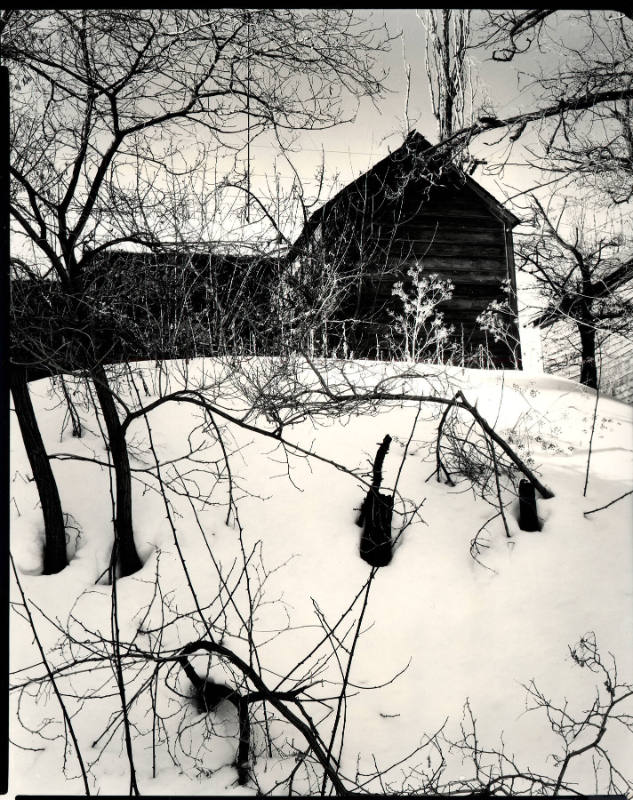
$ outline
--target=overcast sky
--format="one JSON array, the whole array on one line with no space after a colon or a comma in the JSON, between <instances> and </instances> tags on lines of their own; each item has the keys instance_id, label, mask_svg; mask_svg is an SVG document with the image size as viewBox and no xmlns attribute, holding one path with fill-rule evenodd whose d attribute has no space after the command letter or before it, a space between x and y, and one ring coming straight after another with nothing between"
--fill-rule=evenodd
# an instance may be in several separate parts
<instances>
[{"instance_id":1,"label":"overcast sky","mask_svg":"<svg viewBox=\"0 0 633 800\"><path fill-rule=\"evenodd\" d=\"M365 12L375 25L387 25L390 34L397 37L381 62L389 72L387 82L388 92L375 105L369 100L362 100L355 121L326 131L305 132L298 138L297 152L291 157L308 189L324 153L326 173L330 181L338 173L342 186L368 169L390 151L400 147L407 129L405 110L407 91L406 68L410 68L410 90L408 106L408 123L434 143L438 137L437 124L432 111L425 65L425 31L423 23L414 9L398 10L374 10ZM477 91L477 99L491 101L498 115L507 115L518 109L517 101L519 97L517 65L493 63L483 51L472 51L470 57L473 77ZM501 200L529 185L529 176L513 164L519 162L520 147L505 172L503 180L478 170L475 178ZM275 148L261 136L251 147L251 170L254 181L272 173ZM492 167L503 158L503 147L488 146L500 137L495 132L482 137L476 149L482 151ZM277 166L282 182L292 182L292 170L278 159Z\"/></svg>"}]
</instances>

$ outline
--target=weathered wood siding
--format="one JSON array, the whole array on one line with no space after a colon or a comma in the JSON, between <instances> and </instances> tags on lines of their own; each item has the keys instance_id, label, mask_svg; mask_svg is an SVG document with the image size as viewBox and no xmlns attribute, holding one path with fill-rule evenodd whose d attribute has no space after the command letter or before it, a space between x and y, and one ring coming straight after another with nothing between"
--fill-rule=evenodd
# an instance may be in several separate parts
<instances>
[{"instance_id":1,"label":"weathered wood siding","mask_svg":"<svg viewBox=\"0 0 633 800\"><path fill-rule=\"evenodd\" d=\"M607 337L598 337L598 366L600 377L600 389L601 393L625 402L633 404L633 342L627 337L615 333ZM580 381L581 363L579 336L576 326L567 322L560 322L555 325L542 331L543 368L546 373L560 375L575 381Z\"/></svg>"},{"instance_id":2,"label":"weathered wood siding","mask_svg":"<svg viewBox=\"0 0 633 800\"><path fill-rule=\"evenodd\" d=\"M368 173L365 180L358 182L323 214L320 224L322 240L333 262L341 264L340 271L350 279L352 288L340 311L342 318L371 322L369 348L375 348L375 341L390 325L389 310L398 310L398 304L392 295L394 282L407 279L407 270L416 263L421 264L427 274L434 273L454 284L453 298L439 307L447 324L454 326L455 335L472 355L485 348L496 366L516 367L515 357L503 343L493 341L477 324L477 317L494 301L507 300L501 286L508 278L513 285L512 234L509 225L493 213L482 198L465 183L452 179L442 186L434 185L426 175L403 182L401 175ZM513 335L519 340L518 326L514 323ZM363 348L363 343L356 342L357 355Z\"/></svg>"}]
</instances>

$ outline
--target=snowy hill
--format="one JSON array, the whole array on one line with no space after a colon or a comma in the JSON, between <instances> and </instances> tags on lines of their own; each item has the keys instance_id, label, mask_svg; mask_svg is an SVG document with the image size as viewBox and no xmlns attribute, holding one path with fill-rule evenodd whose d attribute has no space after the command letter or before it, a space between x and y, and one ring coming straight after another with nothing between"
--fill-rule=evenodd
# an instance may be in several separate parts
<instances>
[{"instance_id":1,"label":"snowy hill","mask_svg":"<svg viewBox=\"0 0 633 800\"><path fill-rule=\"evenodd\" d=\"M633 409L561 378L420 365L331 362L328 366L252 358L238 363L140 364L116 376L117 391L130 409L156 404L126 432L133 472L134 538L144 565L140 572L110 584L107 576L113 536L109 454L85 384L66 377L84 433L74 438L59 380L34 382L30 390L68 519L70 565L57 575L41 576L43 525L36 492L17 424L11 430L11 547L19 580L12 583L11 656L11 792L35 792L128 794L132 771L141 794L319 793L323 786L323 755L347 790L366 792L443 792L482 789L507 793L631 792L633 638ZM358 512L369 485L377 446L390 434L381 492L394 492L393 560L375 571L359 558ZM181 667L182 647L197 641L214 642L230 656L198 650L189 660L199 675L251 695L248 782L240 786L234 765L239 738L236 703L224 700L208 714L191 700L192 684ZM492 448L472 414L449 404L458 390L555 497L536 500L542 531L519 530L516 485L522 474L499 447ZM184 401L156 402L168 393L185 390L207 398L213 413ZM437 432L447 412L439 453L453 480L437 478ZM254 676L281 697L264 702ZM300 719L311 741L291 719ZM325 792L337 789L330 775Z\"/></svg>"}]
</instances>

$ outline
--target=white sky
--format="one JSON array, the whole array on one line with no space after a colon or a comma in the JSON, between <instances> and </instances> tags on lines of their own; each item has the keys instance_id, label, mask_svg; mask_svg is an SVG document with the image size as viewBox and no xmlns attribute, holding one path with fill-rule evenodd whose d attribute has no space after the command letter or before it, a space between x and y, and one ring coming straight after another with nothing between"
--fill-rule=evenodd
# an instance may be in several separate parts
<instances>
[{"instance_id":1,"label":"white sky","mask_svg":"<svg viewBox=\"0 0 633 800\"><path fill-rule=\"evenodd\" d=\"M437 125L432 113L425 63L425 29L415 9L377 9L364 12L375 26L385 25L394 39L390 52L384 55L381 63L389 71L388 92L375 106L370 100L362 100L355 120L327 131L303 132L297 136L296 153L291 157L307 193L316 187L315 174L320 167L323 151L327 177L320 205L324 202L336 175L340 186L347 184L401 144L408 127L414 127L432 142L437 141ZM473 84L476 90L475 108L482 103L499 118L539 106L529 75L542 72L554 74L558 66L563 67L558 40L584 47L587 30L563 10L553 17L553 32L543 43L545 53L533 49L507 63L492 61L490 49L471 50L469 54ZM510 201L512 210L521 218L521 207L526 205L523 193L544 182L543 175L525 164L528 148L536 142L534 130L530 125L509 153L501 132L491 131L479 137L470 149L474 156L486 159L488 165L476 169L475 179L502 202ZM273 173L277 147L272 138L261 136L251 146L251 184L267 195L266 177ZM281 191L292 185L293 176L290 167L277 160ZM405 120L406 72L409 66L411 78L407 125ZM544 188L542 197L547 198L558 190L556 185ZM473 28L483 12L473 10L472 15Z\"/></svg>"},{"instance_id":2,"label":"white sky","mask_svg":"<svg viewBox=\"0 0 633 800\"><path fill-rule=\"evenodd\" d=\"M330 183L337 174L344 186L401 144L407 129L405 118L406 88L406 64L410 67L411 83L408 111L409 127L414 127L433 142L437 140L437 127L432 112L425 66L425 30L414 9L399 10L376 10L368 13L375 24L385 24L392 35L401 34L392 44L391 52L385 55L382 62L389 72L387 83L389 91L376 107L370 100L362 100L355 121L326 131L302 132L298 138L298 151L293 157L293 163L301 175L306 191L315 186L314 176L320 166L323 148L327 173ZM498 115L510 114L517 109L517 70L515 64L500 64L481 60L486 54L473 52L471 57L474 81L477 87L478 99L494 98L494 108ZM520 145L504 171L503 179L496 176L483 174L480 167L475 175L476 179L500 200L530 186L530 176L519 166L521 149ZM254 186L261 186L264 191L265 177L272 172L275 150L271 143L261 137L251 146L251 174ZM491 166L502 161L504 147L492 145L499 137L496 131L481 137L477 145L477 154L487 158ZM289 167L278 161L281 183L292 184L292 173Z\"/></svg>"}]
</instances>

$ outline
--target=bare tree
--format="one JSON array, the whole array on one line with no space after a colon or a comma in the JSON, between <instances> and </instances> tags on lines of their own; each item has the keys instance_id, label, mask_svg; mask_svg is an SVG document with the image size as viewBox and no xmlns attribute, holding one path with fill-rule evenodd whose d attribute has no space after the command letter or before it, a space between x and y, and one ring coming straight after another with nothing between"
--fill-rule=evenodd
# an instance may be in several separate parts
<instances>
[{"instance_id":1,"label":"bare tree","mask_svg":"<svg viewBox=\"0 0 633 800\"><path fill-rule=\"evenodd\" d=\"M40 499L46 535L46 543L43 560L43 574L51 574L59 572L67 565L65 524L61 502L49 459L39 428L29 393L26 372L21 366L11 365L11 392L23 442L28 442L27 454Z\"/></svg>"},{"instance_id":2,"label":"bare tree","mask_svg":"<svg viewBox=\"0 0 633 800\"><path fill-rule=\"evenodd\" d=\"M518 111L507 116L499 115L491 102L475 114L475 121L454 127L452 133L430 147L427 154L444 153L450 159L458 158L474 139L487 131L496 130L507 145L506 158L510 156L514 144L529 130L535 132L539 143L533 158L545 167L551 166L551 156L558 148L562 153L566 150L568 139L576 135L583 138L600 131L600 125L593 126L591 122L607 120L611 138L609 146L593 146L586 161L591 164L602 151L604 164L627 168L630 155L628 140L629 122L622 126L621 118L629 115L628 108L633 96L631 61L631 15L625 11L571 11L546 9L523 11L484 11L471 19L469 47L481 50L497 61L508 62L529 51L531 62L521 71L526 84L518 103ZM447 88L441 69L432 82L434 92ZM560 62L552 64L551 53L561 53ZM619 191L616 180L613 188L626 198L628 190ZM576 38L569 38L570 21Z\"/></svg>"},{"instance_id":3,"label":"bare tree","mask_svg":"<svg viewBox=\"0 0 633 800\"><path fill-rule=\"evenodd\" d=\"M489 11L486 24L479 29L480 45L492 51L492 59L502 62L516 61L522 69L526 92L542 110L517 115L512 121L491 119L483 120L491 125L511 125L510 139L517 139L531 122L537 124L539 147L530 144L533 164L562 178L568 177L583 187L605 193L613 203L627 202L633 195L633 147L631 105L633 98L633 16L624 8L604 11L548 9L521 11ZM559 54L553 61L552 53Z\"/></svg>"},{"instance_id":4,"label":"bare tree","mask_svg":"<svg viewBox=\"0 0 633 800\"><path fill-rule=\"evenodd\" d=\"M536 235L522 238L519 243L518 267L534 278L545 303L545 309L535 318L534 323L543 326L571 324L576 329L580 362L580 381L587 386L598 389L597 345L614 333L631 335L633 320L633 303L626 288L633 266L633 260L621 237L586 233L587 223L583 218L576 218L575 224L566 224L566 204L555 214L533 197L533 227Z\"/></svg>"},{"instance_id":5,"label":"bare tree","mask_svg":"<svg viewBox=\"0 0 633 800\"><path fill-rule=\"evenodd\" d=\"M453 133L471 122L473 99L473 89L467 56L470 34L470 10L444 8L440 10L428 8L424 13L424 23L426 31L425 62L434 115L438 123L440 140L444 140L451 137Z\"/></svg>"},{"instance_id":6,"label":"bare tree","mask_svg":"<svg viewBox=\"0 0 633 800\"><path fill-rule=\"evenodd\" d=\"M632 90L633 86L633 23L631 13L624 9L607 11L541 9L487 12L487 23L479 31L481 42L498 62L513 62L522 69L525 92L543 110L516 115L511 122L486 119L488 125L508 126L508 143L518 139L530 125L534 128L531 138L526 137L527 163L541 170L544 185L556 186L556 196L531 200L530 216L535 238L519 237L519 268L533 275L545 304L535 320L536 324L570 329L581 364L580 379L585 385L598 386L597 347L614 333L627 333L630 329L630 305L624 285L632 266L625 236L592 233L587 216L580 211L581 206L599 207L596 225L604 231L625 229L625 212L617 208L633 198ZM568 197L560 207L561 194Z\"/></svg>"},{"instance_id":7,"label":"bare tree","mask_svg":"<svg viewBox=\"0 0 633 800\"><path fill-rule=\"evenodd\" d=\"M192 170L196 165L194 131L218 148L244 149L247 129L250 140L268 127L283 130L328 128L344 119L342 100L350 96L377 96L381 90L380 77L374 77L375 60L384 45L378 35L352 12L329 10L301 11L285 10L86 10L4 11L0 19L3 61L12 68L12 179L11 210L16 244L31 247L39 275L51 275L67 297L67 327L82 332L78 342L80 359L67 367L84 369L94 383L108 436L116 479L115 535L122 574L128 574L140 566L133 539L130 467L118 403L105 370L107 347L86 297L88 274L101 254L121 244L154 245L160 240L162 211L156 190L170 170ZM140 170L154 174L139 205L135 177Z\"/></svg>"}]
</instances>

